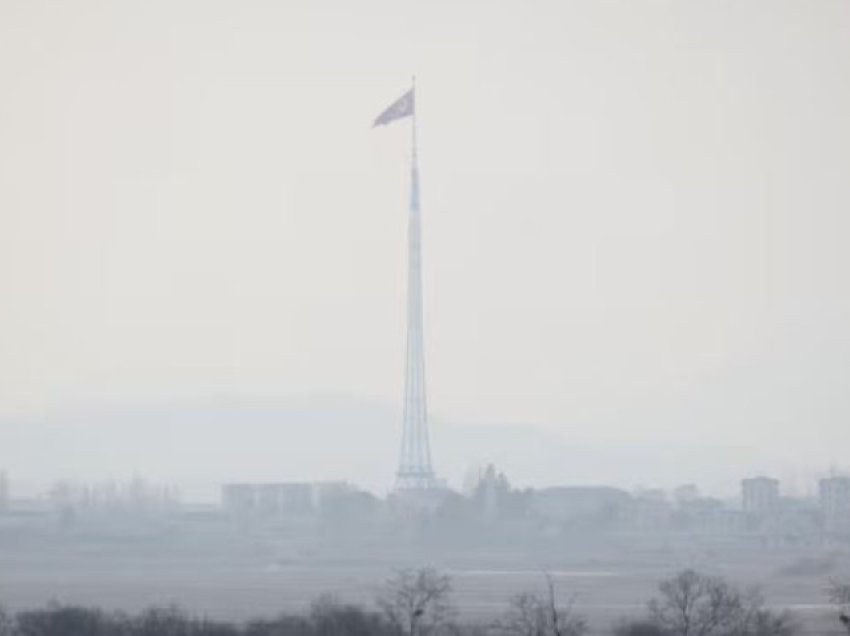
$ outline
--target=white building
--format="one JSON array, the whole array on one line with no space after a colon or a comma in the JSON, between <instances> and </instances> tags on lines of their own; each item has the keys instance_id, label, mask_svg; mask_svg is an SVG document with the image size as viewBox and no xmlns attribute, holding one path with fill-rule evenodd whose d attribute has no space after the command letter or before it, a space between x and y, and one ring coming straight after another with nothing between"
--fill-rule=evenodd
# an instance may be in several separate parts
<instances>
[{"instance_id":1,"label":"white building","mask_svg":"<svg viewBox=\"0 0 850 636\"><path fill-rule=\"evenodd\" d=\"M835 476L819 480L819 501L824 523L824 528L828 531L835 531L839 530L850 531L850 477L842 476Z\"/></svg>"},{"instance_id":2,"label":"white building","mask_svg":"<svg viewBox=\"0 0 850 636\"><path fill-rule=\"evenodd\" d=\"M741 480L742 508L745 513L757 516L764 516L775 512L779 509L780 495L779 487L780 483L777 479L761 476Z\"/></svg>"}]
</instances>

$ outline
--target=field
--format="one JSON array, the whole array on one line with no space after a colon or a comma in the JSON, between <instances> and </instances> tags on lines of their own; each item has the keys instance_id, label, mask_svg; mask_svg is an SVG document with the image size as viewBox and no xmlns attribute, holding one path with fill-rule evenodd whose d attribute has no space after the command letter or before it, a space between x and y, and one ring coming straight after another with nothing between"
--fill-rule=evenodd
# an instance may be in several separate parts
<instances>
[{"instance_id":1,"label":"field","mask_svg":"<svg viewBox=\"0 0 850 636\"><path fill-rule=\"evenodd\" d=\"M742 587L758 586L771 606L792 610L807 634L838 634L835 609L829 606L824 590L831 577L847 572L844 552L819 548L791 549L697 549L685 544L658 548L575 546L552 555L542 551L413 549L344 548L296 553L283 545L255 539L235 541L212 537L152 541L143 535L108 541L95 537L22 536L7 532L0 537L0 602L11 610L37 606L53 601L135 611L151 605L177 604L195 613L235 620L304 610L318 595L332 594L343 600L371 606L385 581L398 568L428 563L452 575L455 602L462 619L489 621L503 613L512 594L542 587L546 571L555 582L559 596L587 618L594 634L605 634L620 617L635 617L643 612L659 581L686 567L722 576Z\"/></svg>"}]
</instances>

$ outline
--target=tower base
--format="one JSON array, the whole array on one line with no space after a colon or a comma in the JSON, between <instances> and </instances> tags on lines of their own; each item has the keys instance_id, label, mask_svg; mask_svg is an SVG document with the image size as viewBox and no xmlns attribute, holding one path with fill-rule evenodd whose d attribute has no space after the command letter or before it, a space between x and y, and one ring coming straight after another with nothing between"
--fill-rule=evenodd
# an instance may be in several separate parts
<instances>
[{"instance_id":1,"label":"tower base","mask_svg":"<svg viewBox=\"0 0 850 636\"><path fill-rule=\"evenodd\" d=\"M444 483L436 478L433 471L425 470L399 470L396 475L395 491L414 490L434 490L446 488Z\"/></svg>"}]
</instances>

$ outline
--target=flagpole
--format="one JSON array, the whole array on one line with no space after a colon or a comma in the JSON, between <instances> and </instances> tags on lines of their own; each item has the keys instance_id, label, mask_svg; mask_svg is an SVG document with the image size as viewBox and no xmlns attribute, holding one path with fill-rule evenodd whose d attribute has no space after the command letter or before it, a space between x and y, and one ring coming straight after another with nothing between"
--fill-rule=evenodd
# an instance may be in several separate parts
<instances>
[{"instance_id":1,"label":"flagpole","mask_svg":"<svg viewBox=\"0 0 850 636\"><path fill-rule=\"evenodd\" d=\"M415 76L413 76L410 90L381 113L375 121L372 127L385 125L401 118L411 117L411 134L410 185L408 219L408 274L407 297L407 323L402 441L399 465L396 477L396 490L431 489L437 485L431 463L425 379L422 272L421 223L415 95Z\"/></svg>"},{"instance_id":2,"label":"flagpole","mask_svg":"<svg viewBox=\"0 0 850 636\"><path fill-rule=\"evenodd\" d=\"M412 77L412 82L411 95L413 100L413 104L411 120L412 136L412 152L413 170L418 172L417 158L417 146L416 123L416 109L415 104L416 96L415 92L416 84L415 86L416 79L414 74Z\"/></svg>"}]
</instances>

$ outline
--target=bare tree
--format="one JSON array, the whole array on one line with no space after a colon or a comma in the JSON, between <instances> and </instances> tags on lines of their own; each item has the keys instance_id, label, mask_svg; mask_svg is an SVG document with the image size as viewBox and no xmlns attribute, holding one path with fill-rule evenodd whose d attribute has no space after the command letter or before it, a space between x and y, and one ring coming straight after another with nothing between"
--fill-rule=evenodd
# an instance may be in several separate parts
<instances>
[{"instance_id":1,"label":"bare tree","mask_svg":"<svg viewBox=\"0 0 850 636\"><path fill-rule=\"evenodd\" d=\"M379 614L348 603L344 603L332 595L326 595L319 596L310 606L309 620L314 636L382 636L390 633L389 627Z\"/></svg>"},{"instance_id":2,"label":"bare tree","mask_svg":"<svg viewBox=\"0 0 850 636\"><path fill-rule=\"evenodd\" d=\"M775 613L762 607L757 607L748 612L744 621L732 631L730 636L794 636L798 631L798 627L788 612Z\"/></svg>"},{"instance_id":3,"label":"bare tree","mask_svg":"<svg viewBox=\"0 0 850 636\"><path fill-rule=\"evenodd\" d=\"M652 600L649 605L650 620L666 634L673 636L789 636L795 633L795 628L789 614L776 614L764 608L764 600L755 590L744 594L721 579L702 575L692 570L684 570L671 579L662 582L659 586L660 597Z\"/></svg>"},{"instance_id":4,"label":"bare tree","mask_svg":"<svg viewBox=\"0 0 850 636\"><path fill-rule=\"evenodd\" d=\"M659 585L660 598L650 602L650 614L654 621L666 631L677 636L707 636L729 633L735 624L739 622L744 611L741 597L722 580L701 575L692 570L686 570Z\"/></svg>"},{"instance_id":5,"label":"bare tree","mask_svg":"<svg viewBox=\"0 0 850 636\"><path fill-rule=\"evenodd\" d=\"M451 581L448 576L440 574L432 568L425 568L417 570L407 569L401 571L386 583L384 591L378 598L378 604L390 623L401 633L411 636L427 636L441 633L448 625L454 613L450 600L451 590Z\"/></svg>"},{"instance_id":6,"label":"bare tree","mask_svg":"<svg viewBox=\"0 0 850 636\"><path fill-rule=\"evenodd\" d=\"M14 624L12 616L8 614L4 608L0 605L0 636L11 636L14 632Z\"/></svg>"},{"instance_id":7,"label":"bare tree","mask_svg":"<svg viewBox=\"0 0 850 636\"><path fill-rule=\"evenodd\" d=\"M846 630L850 633L850 584L832 580L828 590L830 601L839 608L839 620Z\"/></svg>"},{"instance_id":8,"label":"bare tree","mask_svg":"<svg viewBox=\"0 0 850 636\"><path fill-rule=\"evenodd\" d=\"M556 597L554 583L550 575L546 574L547 591L545 595L527 592L519 594L511 599L510 608L507 614L495 627L498 632L513 636L581 636L588 631L585 621L573 613L572 601L565 606L559 606Z\"/></svg>"},{"instance_id":9,"label":"bare tree","mask_svg":"<svg viewBox=\"0 0 850 636\"><path fill-rule=\"evenodd\" d=\"M622 621L614 628L614 636L666 636L662 628L649 620L638 620L636 621Z\"/></svg>"}]
</instances>

